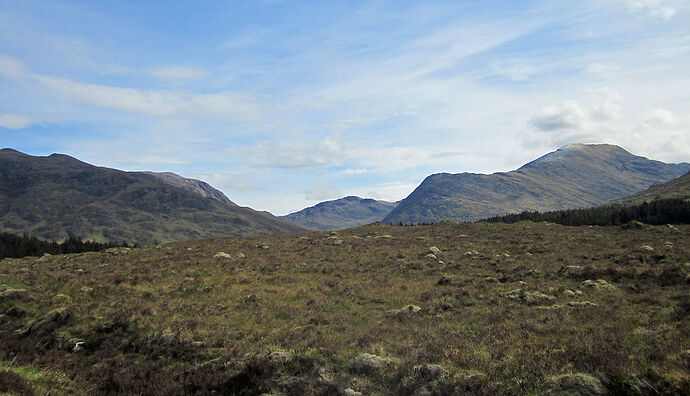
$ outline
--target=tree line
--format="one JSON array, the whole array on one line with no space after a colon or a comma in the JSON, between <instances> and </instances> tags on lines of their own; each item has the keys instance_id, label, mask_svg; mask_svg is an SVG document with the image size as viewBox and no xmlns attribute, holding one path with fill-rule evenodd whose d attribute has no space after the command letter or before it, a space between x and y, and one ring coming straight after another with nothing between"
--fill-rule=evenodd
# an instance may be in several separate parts
<instances>
[{"instance_id":1,"label":"tree line","mask_svg":"<svg viewBox=\"0 0 690 396\"><path fill-rule=\"evenodd\" d=\"M522 213L491 217L482 221L494 223L514 223L522 221L549 222L570 226L593 225L605 226L620 225L633 221L638 221L643 223L655 225L668 224L690 224L690 199L662 199L631 206L607 205L582 209L572 209L546 212L526 211Z\"/></svg>"},{"instance_id":2,"label":"tree line","mask_svg":"<svg viewBox=\"0 0 690 396\"><path fill-rule=\"evenodd\" d=\"M17 258L28 256L41 256L45 254L62 254L100 251L114 247L136 247L128 245L125 241L119 244L109 242L107 243L102 243L91 241L84 241L79 238L71 236L63 242L49 241L39 239L34 236L25 235L19 235L6 232L0 232L0 259L8 257Z\"/></svg>"}]
</instances>

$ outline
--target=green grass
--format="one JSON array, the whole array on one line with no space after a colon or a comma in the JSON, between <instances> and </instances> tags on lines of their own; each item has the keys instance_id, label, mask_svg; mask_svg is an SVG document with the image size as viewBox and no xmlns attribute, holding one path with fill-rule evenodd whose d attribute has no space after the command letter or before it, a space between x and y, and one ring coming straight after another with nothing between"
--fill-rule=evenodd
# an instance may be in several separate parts
<instances>
[{"instance_id":1,"label":"green grass","mask_svg":"<svg viewBox=\"0 0 690 396\"><path fill-rule=\"evenodd\" d=\"M12 372L17 374L29 384L35 394L40 395L53 394L51 395L73 394L75 390L73 383L66 374L50 369L44 369L39 367L28 365L19 366L15 365L10 362L0 362L0 375L5 372Z\"/></svg>"},{"instance_id":2,"label":"green grass","mask_svg":"<svg viewBox=\"0 0 690 396\"><path fill-rule=\"evenodd\" d=\"M420 391L517 394L550 392L558 375L581 373L597 378L612 392L652 391L646 385L667 393L682 393L689 389L690 380L683 353L690 348L688 273L690 269L690 226L629 228L613 227L566 227L546 223L490 224L443 223L431 226L405 227L374 225L340 232L193 241L135 250L126 254L92 253L0 261L0 283L26 285L27 294L17 299L0 301L0 313L12 308L26 312L21 317L6 315L0 330L0 338L13 341L0 344L0 358L43 367L54 367L74 377L75 386L98 393L108 391L172 394L244 389L298 393L330 393L350 388L369 394L410 393ZM49 335L14 338L9 334L63 305L72 316ZM394 360L387 370L368 375L351 372L351 361L364 352ZM507 297L515 289L552 296L538 301ZM281 366L265 358L272 351L289 351L294 357ZM441 364L447 375L432 379L417 365ZM71 354L63 344L74 337L86 342L87 350ZM585 280L603 279L615 288L592 288L582 285ZM393 312L412 303L422 310L406 315ZM443 251L436 260L426 257L432 245ZM577 308L568 303L586 301L596 304ZM212 257L219 251L232 255L230 259ZM51 344L42 351L35 349L40 342ZM563 271L568 266L579 266L578 271ZM566 290L582 292L574 296L566 295Z\"/></svg>"}]
</instances>

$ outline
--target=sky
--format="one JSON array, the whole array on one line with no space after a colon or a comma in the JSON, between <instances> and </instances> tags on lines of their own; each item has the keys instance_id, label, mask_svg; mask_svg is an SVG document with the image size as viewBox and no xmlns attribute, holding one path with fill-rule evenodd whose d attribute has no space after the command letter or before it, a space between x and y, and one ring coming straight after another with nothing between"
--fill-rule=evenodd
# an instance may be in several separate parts
<instances>
[{"instance_id":1,"label":"sky","mask_svg":"<svg viewBox=\"0 0 690 396\"><path fill-rule=\"evenodd\" d=\"M169 171L208 182L240 205L283 215L326 200L352 195L393 201L405 198L431 173L506 172L569 143L607 143L620 145L632 153L667 162L690 161L690 4L687 0L507 1L260 1L71 1L0 0L0 147L10 147L32 155L67 154L92 164L127 170Z\"/></svg>"}]
</instances>

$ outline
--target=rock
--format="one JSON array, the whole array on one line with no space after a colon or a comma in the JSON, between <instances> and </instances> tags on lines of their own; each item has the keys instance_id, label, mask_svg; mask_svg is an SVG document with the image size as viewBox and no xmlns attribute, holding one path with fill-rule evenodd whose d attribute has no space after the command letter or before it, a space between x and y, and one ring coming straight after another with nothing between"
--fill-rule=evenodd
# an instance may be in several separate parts
<instances>
[{"instance_id":1,"label":"rock","mask_svg":"<svg viewBox=\"0 0 690 396\"><path fill-rule=\"evenodd\" d=\"M0 292L0 301L14 299L23 297L27 292L23 289L18 289L11 288L7 289L3 290L5 291Z\"/></svg>"},{"instance_id":2,"label":"rock","mask_svg":"<svg viewBox=\"0 0 690 396\"><path fill-rule=\"evenodd\" d=\"M640 245L640 250L644 252L650 252L650 253L655 251L656 250L652 247L647 245L642 245L641 247Z\"/></svg>"},{"instance_id":3,"label":"rock","mask_svg":"<svg viewBox=\"0 0 690 396\"><path fill-rule=\"evenodd\" d=\"M616 289L616 287L602 279L597 279L599 280L586 280L581 284L585 287L587 287L597 289L610 289L608 290Z\"/></svg>"},{"instance_id":4,"label":"rock","mask_svg":"<svg viewBox=\"0 0 690 396\"><path fill-rule=\"evenodd\" d=\"M365 353L359 356L352 361L350 365L350 369L355 373L360 374L378 374L393 363L392 359L384 358L374 355Z\"/></svg>"},{"instance_id":5,"label":"rock","mask_svg":"<svg viewBox=\"0 0 690 396\"><path fill-rule=\"evenodd\" d=\"M241 253L238 253L237 257L238 259L242 259L246 258L245 254Z\"/></svg>"},{"instance_id":6,"label":"rock","mask_svg":"<svg viewBox=\"0 0 690 396\"><path fill-rule=\"evenodd\" d=\"M438 247L434 246L430 246L428 250L434 255L437 256L441 255L442 252L441 251Z\"/></svg>"},{"instance_id":7,"label":"rock","mask_svg":"<svg viewBox=\"0 0 690 396\"><path fill-rule=\"evenodd\" d=\"M425 257L430 258L436 260L437 258L437 256L432 253L427 254Z\"/></svg>"},{"instance_id":8,"label":"rock","mask_svg":"<svg viewBox=\"0 0 690 396\"><path fill-rule=\"evenodd\" d=\"M565 290L562 294L567 297L576 297L576 293L574 291L570 290Z\"/></svg>"},{"instance_id":9,"label":"rock","mask_svg":"<svg viewBox=\"0 0 690 396\"><path fill-rule=\"evenodd\" d=\"M436 364L424 364L413 368L414 373L419 376L427 382L438 380L442 378L447 376L447 372L443 366Z\"/></svg>"},{"instance_id":10,"label":"rock","mask_svg":"<svg viewBox=\"0 0 690 396\"><path fill-rule=\"evenodd\" d=\"M86 286L82 286L84 287L80 288L80 292L88 294L88 293L92 293L94 289L90 287Z\"/></svg>"},{"instance_id":11,"label":"rock","mask_svg":"<svg viewBox=\"0 0 690 396\"><path fill-rule=\"evenodd\" d=\"M343 392L345 396L361 396L364 395L360 392L358 392L350 388L348 388L343 391Z\"/></svg>"},{"instance_id":12,"label":"rock","mask_svg":"<svg viewBox=\"0 0 690 396\"><path fill-rule=\"evenodd\" d=\"M553 301L555 300L555 296L545 294L538 292L534 292L526 291L523 289L516 289L504 293L504 296L510 299L518 300L527 304L535 304Z\"/></svg>"},{"instance_id":13,"label":"rock","mask_svg":"<svg viewBox=\"0 0 690 396\"><path fill-rule=\"evenodd\" d=\"M598 304L590 302L591 301L584 301L576 302L572 301L574 302L567 302L568 306L580 308L595 307L599 306L598 305Z\"/></svg>"},{"instance_id":14,"label":"rock","mask_svg":"<svg viewBox=\"0 0 690 396\"><path fill-rule=\"evenodd\" d=\"M603 385L600 380L588 374L580 373L576 373L574 374L565 374L552 377L548 381L551 385L553 391L558 395L569 395L594 396L607 394L607 390Z\"/></svg>"},{"instance_id":15,"label":"rock","mask_svg":"<svg viewBox=\"0 0 690 396\"><path fill-rule=\"evenodd\" d=\"M61 326L63 324L70 318L70 313L66 309L62 308L51 311L39 319L29 327L27 333L32 334L46 334Z\"/></svg>"},{"instance_id":16,"label":"rock","mask_svg":"<svg viewBox=\"0 0 690 396\"><path fill-rule=\"evenodd\" d=\"M70 296L63 294L58 294L54 296L52 300L57 303L64 304L68 304L72 302L72 300Z\"/></svg>"},{"instance_id":17,"label":"rock","mask_svg":"<svg viewBox=\"0 0 690 396\"><path fill-rule=\"evenodd\" d=\"M476 257L480 256L480 253L478 251L474 250L471 250L464 253L464 256L472 257Z\"/></svg>"},{"instance_id":18,"label":"rock","mask_svg":"<svg viewBox=\"0 0 690 396\"><path fill-rule=\"evenodd\" d=\"M394 310L390 311L391 316L401 317L416 313L420 311L421 311L421 307L411 304L410 304L398 310Z\"/></svg>"},{"instance_id":19,"label":"rock","mask_svg":"<svg viewBox=\"0 0 690 396\"><path fill-rule=\"evenodd\" d=\"M679 232L679 229L673 225L671 224L667 224L666 226L671 230L677 232Z\"/></svg>"},{"instance_id":20,"label":"rock","mask_svg":"<svg viewBox=\"0 0 690 396\"><path fill-rule=\"evenodd\" d=\"M289 361L294 357L291 353L282 351L274 351L270 353L269 353L266 358L270 363L277 364L283 364Z\"/></svg>"},{"instance_id":21,"label":"rock","mask_svg":"<svg viewBox=\"0 0 690 396\"><path fill-rule=\"evenodd\" d=\"M569 265L561 268L559 271L562 275L567 276L575 277L582 276L584 272L584 268L582 266L576 265Z\"/></svg>"},{"instance_id":22,"label":"rock","mask_svg":"<svg viewBox=\"0 0 690 396\"><path fill-rule=\"evenodd\" d=\"M254 248L263 249L269 249L270 247L271 246L265 243L261 243L261 244L254 245Z\"/></svg>"},{"instance_id":23,"label":"rock","mask_svg":"<svg viewBox=\"0 0 690 396\"><path fill-rule=\"evenodd\" d=\"M225 258L230 259L231 257L231 255L227 253L223 252L218 252L212 257L217 258Z\"/></svg>"},{"instance_id":24,"label":"rock","mask_svg":"<svg viewBox=\"0 0 690 396\"><path fill-rule=\"evenodd\" d=\"M116 247L114 248L110 248L105 250L104 252L113 255L124 255L130 253L132 249L127 247Z\"/></svg>"},{"instance_id":25,"label":"rock","mask_svg":"<svg viewBox=\"0 0 690 396\"><path fill-rule=\"evenodd\" d=\"M75 353L83 351L84 349L85 342L81 339L75 338L73 338L68 340L63 344L63 348L70 352Z\"/></svg>"},{"instance_id":26,"label":"rock","mask_svg":"<svg viewBox=\"0 0 690 396\"><path fill-rule=\"evenodd\" d=\"M487 283L500 283L498 279L496 277L488 276L490 277L486 277L482 280Z\"/></svg>"},{"instance_id":27,"label":"rock","mask_svg":"<svg viewBox=\"0 0 690 396\"><path fill-rule=\"evenodd\" d=\"M636 228L638 229L644 227L645 224L639 221L631 221L621 226L623 228Z\"/></svg>"},{"instance_id":28,"label":"rock","mask_svg":"<svg viewBox=\"0 0 690 396\"><path fill-rule=\"evenodd\" d=\"M344 243L345 242L341 239L338 239L334 240L332 244L335 245L343 245Z\"/></svg>"}]
</instances>

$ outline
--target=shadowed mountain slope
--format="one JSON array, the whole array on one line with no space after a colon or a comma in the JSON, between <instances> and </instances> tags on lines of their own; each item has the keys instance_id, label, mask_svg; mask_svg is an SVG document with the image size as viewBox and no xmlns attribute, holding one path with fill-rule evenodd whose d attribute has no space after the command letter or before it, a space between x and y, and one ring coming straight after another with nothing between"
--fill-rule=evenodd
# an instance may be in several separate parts
<instances>
[{"instance_id":1,"label":"shadowed mountain slope","mask_svg":"<svg viewBox=\"0 0 690 396\"><path fill-rule=\"evenodd\" d=\"M266 233L299 232L305 228L272 216L271 214L237 206L221 193L203 182L183 178L173 174L153 174L145 172L128 172L90 165L66 155L55 154L45 157L30 156L11 149L1 149L0 154L0 230L17 233L28 233L41 238L60 240L72 236L99 241L123 241L151 244L215 236L239 236Z\"/></svg>"},{"instance_id":2,"label":"shadowed mountain slope","mask_svg":"<svg viewBox=\"0 0 690 396\"><path fill-rule=\"evenodd\" d=\"M442 173L429 176L383 220L388 223L431 223L443 220L474 221L493 216L526 211L547 211L594 206L641 191L656 183L662 183L677 177L690 170L690 163L667 164L631 154L618 146L602 144L598 145L573 144L543 156L514 171L497 173L488 175L467 173L455 174Z\"/></svg>"},{"instance_id":3,"label":"shadowed mountain slope","mask_svg":"<svg viewBox=\"0 0 690 396\"><path fill-rule=\"evenodd\" d=\"M336 230L350 228L368 224L380 221L395 208L396 203L361 198L354 196L350 196L339 199L330 201L322 202L314 206L284 216L282 217L297 224L322 230Z\"/></svg>"},{"instance_id":4,"label":"shadowed mountain slope","mask_svg":"<svg viewBox=\"0 0 690 396\"><path fill-rule=\"evenodd\" d=\"M682 176L664 183L653 185L646 190L640 192L628 197L616 200L610 203L614 204L631 205L663 199L690 199L690 171Z\"/></svg>"}]
</instances>

